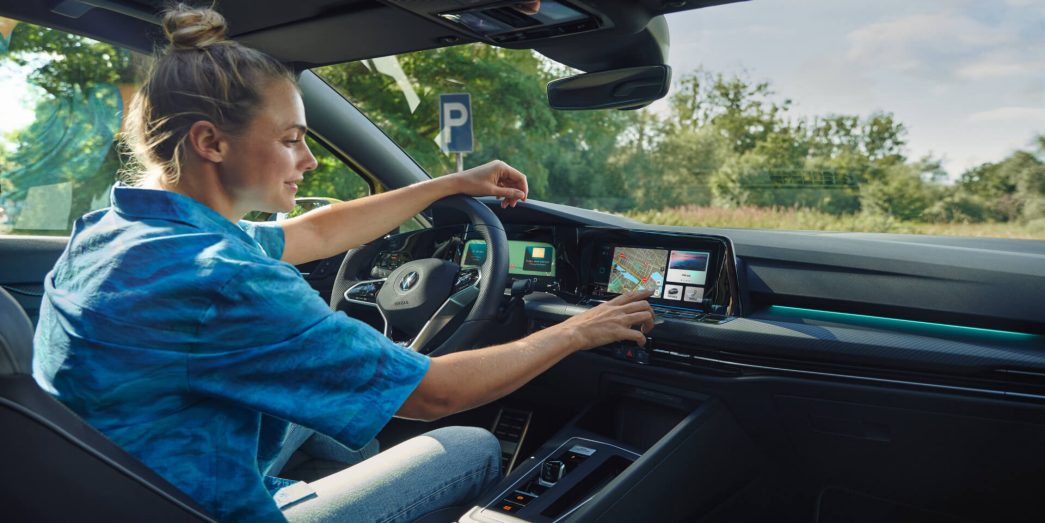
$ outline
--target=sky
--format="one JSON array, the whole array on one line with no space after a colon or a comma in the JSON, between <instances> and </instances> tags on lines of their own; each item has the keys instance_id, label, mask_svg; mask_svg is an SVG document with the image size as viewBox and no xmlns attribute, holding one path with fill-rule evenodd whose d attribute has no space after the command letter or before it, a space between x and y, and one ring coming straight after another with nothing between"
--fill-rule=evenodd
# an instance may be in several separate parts
<instances>
[{"instance_id":1,"label":"sky","mask_svg":"<svg viewBox=\"0 0 1045 523\"><path fill-rule=\"evenodd\" d=\"M669 62L676 77L700 67L713 73L744 74L753 81L769 81L780 100L792 99L794 116L837 114L867 115L874 111L890 112L908 128L908 149L911 159L929 155L941 160L952 179L979 163L1001 160L1016 149L1028 149L1035 134L1045 134L1045 0L877 0L873 2L828 0L756 0L671 14L667 17L671 38Z\"/></svg>"}]
</instances>

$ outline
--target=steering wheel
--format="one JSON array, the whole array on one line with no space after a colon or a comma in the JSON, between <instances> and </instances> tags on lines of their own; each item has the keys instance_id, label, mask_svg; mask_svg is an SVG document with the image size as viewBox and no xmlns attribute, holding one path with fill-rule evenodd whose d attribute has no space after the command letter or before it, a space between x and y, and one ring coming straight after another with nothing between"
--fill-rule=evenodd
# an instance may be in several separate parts
<instances>
[{"instance_id":1,"label":"steering wheel","mask_svg":"<svg viewBox=\"0 0 1045 523\"><path fill-rule=\"evenodd\" d=\"M398 267L385 278L365 280L355 278L368 269L385 242L378 240L348 251L337 274L330 300L330 307L336 311L344 301L376 307L385 323L384 334L397 343L421 353L436 355L472 348L480 342L484 333L493 326L506 283L508 270L508 244L502 223L486 205L471 197L456 195L438 200L431 207L447 207L463 212L471 223L471 229L479 234L487 246L487 256L479 268L461 268L455 262L434 258L413 260ZM453 320L465 314L464 320L446 340L436 347L433 343ZM406 336L395 340L396 333Z\"/></svg>"}]
</instances>

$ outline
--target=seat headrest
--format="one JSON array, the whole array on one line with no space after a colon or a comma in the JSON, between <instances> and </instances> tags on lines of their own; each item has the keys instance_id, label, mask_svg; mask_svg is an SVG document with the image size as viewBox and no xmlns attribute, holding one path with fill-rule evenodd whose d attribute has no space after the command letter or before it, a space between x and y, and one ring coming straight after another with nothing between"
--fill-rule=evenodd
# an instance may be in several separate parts
<instances>
[{"instance_id":1,"label":"seat headrest","mask_svg":"<svg viewBox=\"0 0 1045 523\"><path fill-rule=\"evenodd\" d=\"M0 287L0 375L21 374L32 374L33 337L33 326L27 314L18 302L4 289Z\"/></svg>"}]
</instances>

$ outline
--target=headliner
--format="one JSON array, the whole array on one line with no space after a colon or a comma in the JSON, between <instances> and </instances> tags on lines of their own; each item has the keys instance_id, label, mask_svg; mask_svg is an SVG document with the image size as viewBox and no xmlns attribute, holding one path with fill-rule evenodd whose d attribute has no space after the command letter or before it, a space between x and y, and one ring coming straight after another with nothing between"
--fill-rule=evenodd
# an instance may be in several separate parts
<instances>
[{"instance_id":1,"label":"headliner","mask_svg":"<svg viewBox=\"0 0 1045 523\"><path fill-rule=\"evenodd\" d=\"M503 1L450 0L230 0L220 0L215 6L227 19L231 38L268 53L298 69L472 42L479 38L430 15L427 11L441 5L505 5ZM664 63L667 57L667 25L657 15L739 1L735 0L567 0L590 11L603 21L602 28L587 33L545 38L503 45L514 48L533 48L552 59L585 71ZM156 17L166 0L65 0L53 2L26 2L22 0L0 0L0 14L14 18L57 28L148 53L165 42Z\"/></svg>"}]
</instances>

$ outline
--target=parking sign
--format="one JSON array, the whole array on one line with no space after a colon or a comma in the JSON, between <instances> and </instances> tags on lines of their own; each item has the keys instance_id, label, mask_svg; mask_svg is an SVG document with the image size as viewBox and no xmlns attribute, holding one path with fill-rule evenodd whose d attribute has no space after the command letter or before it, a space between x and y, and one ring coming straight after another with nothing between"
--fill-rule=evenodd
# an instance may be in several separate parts
<instances>
[{"instance_id":1,"label":"parking sign","mask_svg":"<svg viewBox=\"0 0 1045 523\"><path fill-rule=\"evenodd\" d=\"M440 126L440 145L443 152L448 153L469 153L473 151L473 138L472 117L470 99L470 93L455 93L453 94L440 94L439 110Z\"/></svg>"}]
</instances>

